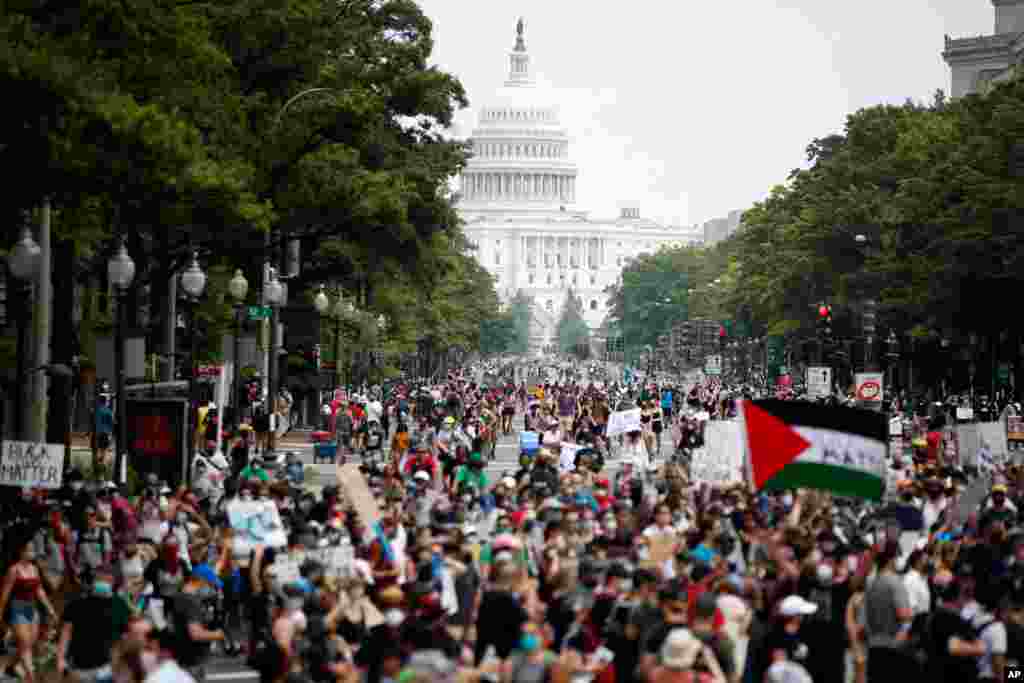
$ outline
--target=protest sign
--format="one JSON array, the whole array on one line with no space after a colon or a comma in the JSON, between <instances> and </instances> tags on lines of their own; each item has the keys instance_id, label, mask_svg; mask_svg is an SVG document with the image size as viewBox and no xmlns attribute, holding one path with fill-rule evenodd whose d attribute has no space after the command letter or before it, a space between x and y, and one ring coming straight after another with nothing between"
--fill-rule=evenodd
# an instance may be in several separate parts
<instances>
[{"instance_id":1,"label":"protest sign","mask_svg":"<svg viewBox=\"0 0 1024 683\"><path fill-rule=\"evenodd\" d=\"M1006 462L1008 457L1008 452L1006 434L1005 428L1001 422L986 422L977 424L981 446L979 450L979 454L987 451L991 458L993 464L1002 464Z\"/></svg>"},{"instance_id":2,"label":"protest sign","mask_svg":"<svg viewBox=\"0 0 1024 683\"><path fill-rule=\"evenodd\" d=\"M227 504L227 513L230 526L235 530L237 543L248 548L258 545L273 547L282 547L287 545L287 537L276 504L271 501L249 501L233 500Z\"/></svg>"},{"instance_id":3,"label":"protest sign","mask_svg":"<svg viewBox=\"0 0 1024 683\"><path fill-rule=\"evenodd\" d=\"M581 446L576 444L562 442L561 447L559 465L560 472L572 472L575 468L575 460L577 452L580 450Z\"/></svg>"},{"instance_id":4,"label":"protest sign","mask_svg":"<svg viewBox=\"0 0 1024 683\"><path fill-rule=\"evenodd\" d=\"M1007 428L1007 439L1014 441L1024 441L1024 417L1020 416L1007 416L1006 420Z\"/></svg>"},{"instance_id":5,"label":"protest sign","mask_svg":"<svg viewBox=\"0 0 1024 683\"><path fill-rule=\"evenodd\" d=\"M64 445L15 441L3 441L0 456L0 486L17 486L21 487L55 489L61 488L65 450Z\"/></svg>"},{"instance_id":6,"label":"protest sign","mask_svg":"<svg viewBox=\"0 0 1024 683\"><path fill-rule=\"evenodd\" d=\"M306 560L305 552L288 553L282 552L276 554L273 565L273 574L276 582L281 586L283 586L297 582L300 577L300 569L302 565Z\"/></svg>"},{"instance_id":7,"label":"protest sign","mask_svg":"<svg viewBox=\"0 0 1024 683\"><path fill-rule=\"evenodd\" d=\"M894 417L889 420L889 433L890 437L901 436L903 435L903 420L899 417Z\"/></svg>"},{"instance_id":8,"label":"protest sign","mask_svg":"<svg viewBox=\"0 0 1024 683\"><path fill-rule=\"evenodd\" d=\"M690 468L692 482L726 485L743 481L743 469L744 449L742 437L741 424L737 421L712 421L707 423L705 430L705 446L694 450Z\"/></svg>"},{"instance_id":9,"label":"protest sign","mask_svg":"<svg viewBox=\"0 0 1024 683\"><path fill-rule=\"evenodd\" d=\"M641 428L641 408L635 408L629 410L621 411L617 411L610 414L606 430L606 436L614 436L632 431L639 431Z\"/></svg>"},{"instance_id":10,"label":"protest sign","mask_svg":"<svg viewBox=\"0 0 1024 683\"><path fill-rule=\"evenodd\" d=\"M956 430L950 426L943 429L943 461L945 465L960 466L961 462L958 437Z\"/></svg>"},{"instance_id":11,"label":"protest sign","mask_svg":"<svg viewBox=\"0 0 1024 683\"><path fill-rule=\"evenodd\" d=\"M364 477L357 464L346 464L337 466L337 475L340 492L346 501L351 504L363 523L368 525L375 524L380 521L381 514L376 501L371 493Z\"/></svg>"}]
</instances>

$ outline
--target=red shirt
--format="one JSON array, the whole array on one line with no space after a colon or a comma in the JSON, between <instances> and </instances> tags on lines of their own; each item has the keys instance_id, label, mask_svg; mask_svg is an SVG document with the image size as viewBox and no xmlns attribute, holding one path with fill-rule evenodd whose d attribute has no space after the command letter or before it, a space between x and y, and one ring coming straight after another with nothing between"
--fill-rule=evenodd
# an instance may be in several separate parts
<instances>
[{"instance_id":1,"label":"red shirt","mask_svg":"<svg viewBox=\"0 0 1024 683\"><path fill-rule=\"evenodd\" d=\"M688 618L691 623L696 620L696 614L697 598L705 592L709 591L714 576L708 576L699 583L691 584L687 590L688 612ZM721 631L725 624L725 619L720 609L716 609L713 621L713 628L716 633Z\"/></svg>"},{"instance_id":2,"label":"red shirt","mask_svg":"<svg viewBox=\"0 0 1024 683\"><path fill-rule=\"evenodd\" d=\"M939 450L942 444L942 433L937 431L931 431L926 434L927 450L927 456L929 461L934 462L938 461Z\"/></svg>"}]
</instances>

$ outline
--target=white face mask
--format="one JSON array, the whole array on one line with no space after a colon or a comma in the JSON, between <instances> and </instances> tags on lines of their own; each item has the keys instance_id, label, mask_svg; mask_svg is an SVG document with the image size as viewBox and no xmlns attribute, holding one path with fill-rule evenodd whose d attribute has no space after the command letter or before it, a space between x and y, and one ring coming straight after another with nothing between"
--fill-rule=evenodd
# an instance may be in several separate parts
<instances>
[{"instance_id":1,"label":"white face mask","mask_svg":"<svg viewBox=\"0 0 1024 683\"><path fill-rule=\"evenodd\" d=\"M833 577L833 569L831 565L825 564L817 566L817 577L820 583L825 584L831 584Z\"/></svg>"},{"instance_id":2,"label":"white face mask","mask_svg":"<svg viewBox=\"0 0 1024 683\"><path fill-rule=\"evenodd\" d=\"M404 620L405 616L404 612L400 609L394 608L385 611L383 616L384 616L385 621L389 626L394 627L401 625Z\"/></svg>"},{"instance_id":3,"label":"white face mask","mask_svg":"<svg viewBox=\"0 0 1024 683\"><path fill-rule=\"evenodd\" d=\"M148 673L155 671L159 664L158 658L156 654L150 651L144 651L141 655L141 663L144 670Z\"/></svg>"},{"instance_id":4,"label":"white face mask","mask_svg":"<svg viewBox=\"0 0 1024 683\"><path fill-rule=\"evenodd\" d=\"M300 610L293 613L292 618L292 623L298 630L303 631L307 628L307 618L304 612Z\"/></svg>"},{"instance_id":5,"label":"white face mask","mask_svg":"<svg viewBox=\"0 0 1024 683\"><path fill-rule=\"evenodd\" d=\"M794 503L793 497L790 493L783 496L782 501L783 506L788 509L792 507Z\"/></svg>"}]
</instances>

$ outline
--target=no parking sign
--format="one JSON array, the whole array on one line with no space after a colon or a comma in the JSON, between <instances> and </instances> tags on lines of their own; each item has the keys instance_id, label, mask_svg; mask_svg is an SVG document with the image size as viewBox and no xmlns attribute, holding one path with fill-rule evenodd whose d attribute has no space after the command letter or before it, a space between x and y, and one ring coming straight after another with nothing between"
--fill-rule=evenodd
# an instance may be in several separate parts
<instances>
[{"instance_id":1,"label":"no parking sign","mask_svg":"<svg viewBox=\"0 0 1024 683\"><path fill-rule=\"evenodd\" d=\"M883 400L883 373L869 372L867 373L857 373L855 376L855 395L858 402L872 406L880 405Z\"/></svg>"}]
</instances>

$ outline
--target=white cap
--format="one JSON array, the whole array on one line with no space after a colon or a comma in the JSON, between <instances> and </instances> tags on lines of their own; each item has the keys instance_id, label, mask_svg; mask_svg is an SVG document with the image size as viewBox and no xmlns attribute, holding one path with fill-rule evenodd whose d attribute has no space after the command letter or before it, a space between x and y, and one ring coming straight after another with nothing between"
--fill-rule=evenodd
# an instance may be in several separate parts
<instances>
[{"instance_id":1,"label":"white cap","mask_svg":"<svg viewBox=\"0 0 1024 683\"><path fill-rule=\"evenodd\" d=\"M422 470L418 470L414 475L414 479L421 480L425 480L429 481L430 475L426 472Z\"/></svg>"},{"instance_id":2,"label":"white cap","mask_svg":"<svg viewBox=\"0 0 1024 683\"><path fill-rule=\"evenodd\" d=\"M783 599L778 608L779 615L784 617L807 616L813 614L818 610L818 606L814 603L808 601L798 595L793 594Z\"/></svg>"},{"instance_id":3,"label":"white cap","mask_svg":"<svg viewBox=\"0 0 1024 683\"><path fill-rule=\"evenodd\" d=\"M796 662L785 660L776 662L770 666L766 673L766 680L770 683L813 683L813 679L803 666Z\"/></svg>"}]
</instances>

